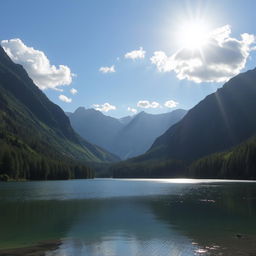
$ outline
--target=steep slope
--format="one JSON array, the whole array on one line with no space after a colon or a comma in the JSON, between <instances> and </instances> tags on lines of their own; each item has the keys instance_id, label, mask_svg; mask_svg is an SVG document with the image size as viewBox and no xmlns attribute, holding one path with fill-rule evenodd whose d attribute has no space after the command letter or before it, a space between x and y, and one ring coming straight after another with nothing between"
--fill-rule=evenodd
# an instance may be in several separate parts
<instances>
[{"instance_id":1,"label":"steep slope","mask_svg":"<svg viewBox=\"0 0 256 256\"><path fill-rule=\"evenodd\" d=\"M20 157L20 152L24 150L24 153L34 155L38 158L42 157L46 157L53 160L57 159L61 161L67 160L73 161L77 160L82 161L92 161L113 160L115 157L101 149L85 141L74 132L67 117L60 107L51 102L45 95L33 82L29 77L21 65L14 64L1 47L0 48L0 129L1 157L5 154L4 149L8 148L12 152L16 152Z\"/></svg>"},{"instance_id":2,"label":"steep slope","mask_svg":"<svg viewBox=\"0 0 256 256\"><path fill-rule=\"evenodd\" d=\"M100 146L110 151L111 153L115 151L112 145L115 137L118 132L123 128L123 124L119 120L103 114L101 112L94 109L86 109L83 107L79 107L75 112L69 115L72 126L78 134L84 138L92 143Z\"/></svg>"},{"instance_id":3,"label":"steep slope","mask_svg":"<svg viewBox=\"0 0 256 256\"><path fill-rule=\"evenodd\" d=\"M134 116L126 116L119 119L119 120L122 124L126 125L132 120Z\"/></svg>"},{"instance_id":4,"label":"steep slope","mask_svg":"<svg viewBox=\"0 0 256 256\"><path fill-rule=\"evenodd\" d=\"M130 158L142 154L148 150L156 138L162 134L170 127L181 119L186 114L186 110L179 109L168 113L160 114L155 115L142 112L137 115L119 132L115 139L114 144L115 151L112 151L116 154L119 153L119 156L123 159Z\"/></svg>"},{"instance_id":5,"label":"steep slope","mask_svg":"<svg viewBox=\"0 0 256 256\"><path fill-rule=\"evenodd\" d=\"M144 153L152 144L155 139L164 132L172 125L181 119L185 115L186 111L184 110L178 110L168 113L156 115L149 114L142 112L133 117L126 117L121 119L117 119L104 115L99 111L92 109L87 109L80 107L72 114L68 113L73 128L84 138L89 141L102 147L124 159Z\"/></svg>"},{"instance_id":6,"label":"steep slope","mask_svg":"<svg viewBox=\"0 0 256 256\"><path fill-rule=\"evenodd\" d=\"M194 177L206 178L237 179L256 179L256 135L248 140L226 152L217 153L207 156L192 163L193 164L189 167L189 171L188 175Z\"/></svg>"},{"instance_id":7,"label":"steep slope","mask_svg":"<svg viewBox=\"0 0 256 256\"><path fill-rule=\"evenodd\" d=\"M202 101L188 112L184 118L156 140L144 158L152 158L163 157L191 161L215 152L226 150L240 143L256 133L256 120L255 116L256 108L256 69L240 74L233 78L215 93L208 96Z\"/></svg>"}]
</instances>

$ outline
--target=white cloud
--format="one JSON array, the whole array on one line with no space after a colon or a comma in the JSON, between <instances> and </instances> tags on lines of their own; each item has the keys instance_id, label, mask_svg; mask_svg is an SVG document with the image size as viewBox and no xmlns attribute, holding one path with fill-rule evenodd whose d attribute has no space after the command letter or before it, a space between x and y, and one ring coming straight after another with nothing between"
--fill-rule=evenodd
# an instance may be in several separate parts
<instances>
[{"instance_id":1,"label":"white cloud","mask_svg":"<svg viewBox=\"0 0 256 256\"><path fill-rule=\"evenodd\" d=\"M138 100L137 107L144 108L159 108L160 106L160 104L158 102L154 101L151 102L147 100L140 100L139 102Z\"/></svg>"},{"instance_id":2,"label":"white cloud","mask_svg":"<svg viewBox=\"0 0 256 256\"><path fill-rule=\"evenodd\" d=\"M52 65L46 55L42 51L36 50L34 48L26 46L20 39L13 39L9 40L5 40L1 41L1 45L12 60L16 63L20 64L24 67L28 74L37 86L42 90L51 88L49 89L62 90L57 88L60 86L67 85L71 84L72 80L72 75L71 71L69 67L63 65L59 65L59 67Z\"/></svg>"},{"instance_id":3,"label":"white cloud","mask_svg":"<svg viewBox=\"0 0 256 256\"><path fill-rule=\"evenodd\" d=\"M107 112L111 110L116 110L116 106L112 105L108 103L105 103L101 105L99 104L94 104L92 105L94 109L95 108L97 110L105 112Z\"/></svg>"},{"instance_id":4,"label":"white cloud","mask_svg":"<svg viewBox=\"0 0 256 256\"><path fill-rule=\"evenodd\" d=\"M137 113L137 109L130 107L127 108L128 111L133 113L136 114Z\"/></svg>"},{"instance_id":5,"label":"white cloud","mask_svg":"<svg viewBox=\"0 0 256 256\"><path fill-rule=\"evenodd\" d=\"M107 67L101 67L99 70L100 72L105 73L112 73L116 72L115 67L114 65L113 65L109 67L105 66Z\"/></svg>"},{"instance_id":6,"label":"white cloud","mask_svg":"<svg viewBox=\"0 0 256 256\"><path fill-rule=\"evenodd\" d=\"M161 51L156 51L151 58L151 62L156 65L157 69L161 72L167 72L174 71L177 75L177 79L187 79L198 83L203 82L224 82L236 75L245 67L246 61L252 49L251 44L255 43L255 36L246 33L241 35L241 39L239 40L230 36L231 32L231 27L227 25L216 29L210 33L206 43L202 47L201 49L196 49L182 48L170 56L167 56L165 52Z\"/></svg>"},{"instance_id":7,"label":"white cloud","mask_svg":"<svg viewBox=\"0 0 256 256\"><path fill-rule=\"evenodd\" d=\"M164 105L165 107L169 108L173 108L177 107L177 106L179 103L173 100L169 100L165 102Z\"/></svg>"},{"instance_id":8,"label":"white cloud","mask_svg":"<svg viewBox=\"0 0 256 256\"><path fill-rule=\"evenodd\" d=\"M78 93L78 92L75 88L71 88L70 91L70 93L74 95Z\"/></svg>"},{"instance_id":9,"label":"white cloud","mask_svg":"<svg viewBox=\"0 0 256 256\"><path fill-rule=\"evenodd\" d=\"M59 95L59 99L64 102L67 103L71 103L72 101L72 99L67 97L68 96L63 95Z\"/></svg>"},{"instance_id":10,"label":"white cloud","mask_svg":"<svg viewBox=\"0 0 256 256\"><path fill-rule=\"evenodd\" d=\"M140 59L144 59L145 57L146 51L142 49L144 48L140 47L139 50L134 50L130 52L126 53L124 57L128 59L133 59L131 60Z\"/></svg>"}]
</instances>

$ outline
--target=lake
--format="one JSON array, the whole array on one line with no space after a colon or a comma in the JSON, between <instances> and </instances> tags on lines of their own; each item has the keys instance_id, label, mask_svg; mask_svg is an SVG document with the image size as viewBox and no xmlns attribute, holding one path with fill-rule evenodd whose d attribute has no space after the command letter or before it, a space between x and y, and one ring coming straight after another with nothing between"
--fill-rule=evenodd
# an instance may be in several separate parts
<instances>
[{"instance_id":1,"label":"lake","mask_svg":"<svg viewBox=\"0 0 256 256\"><path fill-rule=\"evenodd\" d=\"M160 180L108 179L88 180L18 182L0 183L0 255L10 256L23 255L67 256L71 255L80 256L157 256L232 255L256 255L256 183L250 182L207 180L165 179Z\"/></svg>"}]
</instances>

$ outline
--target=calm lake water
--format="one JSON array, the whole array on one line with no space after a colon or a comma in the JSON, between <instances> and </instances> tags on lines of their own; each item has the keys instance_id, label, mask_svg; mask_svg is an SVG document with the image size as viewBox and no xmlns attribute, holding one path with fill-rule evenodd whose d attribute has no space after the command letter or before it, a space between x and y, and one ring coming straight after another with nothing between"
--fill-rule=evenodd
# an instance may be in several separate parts
<instances>
[{"instance_id":1,"label":"calm lake water","mask_svg":"<svg viewBox=\"0 0 256 256\"><path fill-rule=\"evenodd\" d=\"M127 179L123 180L101 179L83 180L60 181L0 183L0 255L11 255L80 256L157 256L232 255L256 255L256 182L230 182L224 181L167 179L163 180L137 180Z\"/></svg>"}]
</instances>

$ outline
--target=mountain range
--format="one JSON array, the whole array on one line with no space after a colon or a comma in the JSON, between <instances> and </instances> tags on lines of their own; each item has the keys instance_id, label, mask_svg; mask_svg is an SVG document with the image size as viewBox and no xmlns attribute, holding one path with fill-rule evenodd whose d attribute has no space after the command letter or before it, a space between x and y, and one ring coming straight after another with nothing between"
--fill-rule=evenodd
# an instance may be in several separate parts
<instances>
[{"instance_id":1,"label":"mountain range","mask_svg":"<svg viewBox=\"0 0 256 256\"><path fill-rule=\"evenodd\" d=\"M256 69L250 70L231 79L213 94L209 95L189 111L179 109L168 113L155 115L142 112L133 116L129 116L119 119L107 116L96 110L80 107L73 113L64 113L60 107L50 101L46 96L32 81L22 66L14 63L0 46L0 179L55 179L86 178L93 177L93 172L90 166L98 166L102 168L102 162L106 166L120 159L130 159L111 166L109 170L114 177L176 177L233 178L252 179L256 178L256 120L255 116L256 106Z\"/></svg>"},{"instance_id":2,"label":"mountain range","mask_svg":"<svg viewBox=\"0 0 256 256\"><path fill-rule=\"evenodd\" d=\"M82 139L79 135L75 133L71 126L68 118L60 107L50 101L46 96L32 81L23 67L13 62L0 46L0 142L1 146L0 151L0 174L5 174L13 178L49 178L47 172L55 172L55 174L51 173L51 178L74 177L75 175L75 166L77 167L76 173L80 172L78 166L83 166L87 162L116 161L118 158L102 149ZM63 176L57 174L58 170Z\"/></svg>"},{"instance_id":3,"label":"mountain range","mask_svg":"<svg viewBox=\"0 0 256 256\"><path fill-rule=\"evenodd\" d=\"M156 138L165 132L170 127L181 119L186 114L185 110L180 109L170 112L162 114L149 114L145 112L141 112L133 117L129 116L119 119L104 115L103 113L94 109L85 109L84 107L80 107L73 113L67 113L68 117L70 118L71 124L75 131L85 139L109 151L123 159L130 158L145 153L150 147Z\"/></svg>"}]
</instances>

